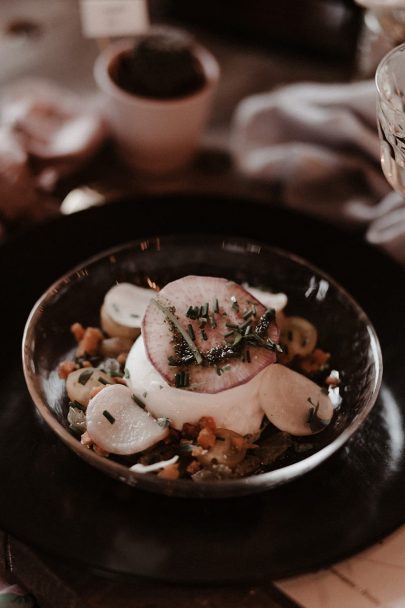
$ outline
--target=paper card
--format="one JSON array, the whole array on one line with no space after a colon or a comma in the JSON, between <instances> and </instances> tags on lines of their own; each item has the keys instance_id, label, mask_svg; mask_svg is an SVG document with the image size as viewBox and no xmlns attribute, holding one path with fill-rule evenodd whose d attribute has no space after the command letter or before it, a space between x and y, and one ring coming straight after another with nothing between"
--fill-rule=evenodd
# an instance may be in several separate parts
<instances>
[{"instance_id":1,"label":"paper card","mask_svg":"<svg viewBox=\"0 0 405 608\"><path fill-rule=\"evenodd\" d=\"M83 35L90 38L97 38L132 35L146 30L149 25L149 21L146 0L80 0L80 11Z\"/></svg>"}]
</instances>

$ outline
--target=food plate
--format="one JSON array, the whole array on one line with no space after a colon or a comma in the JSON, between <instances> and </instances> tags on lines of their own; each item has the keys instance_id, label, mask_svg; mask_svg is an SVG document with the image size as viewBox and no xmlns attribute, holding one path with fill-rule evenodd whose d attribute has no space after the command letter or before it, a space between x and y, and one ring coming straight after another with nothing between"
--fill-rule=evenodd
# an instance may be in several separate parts
<instances>
[{"instance_id":1,"label":"food plate","mask_svg":"<svg viewBox=\"0 0 405 608\"><path fill-rule=\"evenodd\" d=\"M401 286L405 277L403 270L380 253L332 227L291 212L243 200L185 195L127 200L51 222L4 245L0 252L1 276L6 287L2 300L3 332L0 428L0 470L3 493L0 509L0 525L23 540L50 553L99 569L128 576L141 575L177 581L230 581L274 579L328 564L372 543L402 523L405 518L404 443L405 380L402 373L401 349L405 334L402 322L405 299ZM381 341L385 368L384 380L378 403L361 428L343 448L315 470L286 485L255 496L199 501L155 495L113 481L81 461L54 436L36 415L24 385L19 350L24 322L33 303L52 281L85 258L111 246L151 233L152 225L156 234L189 233L193 208L202 211L194 232L228 233L264 241L303 256L332 274L353 294L370 315Z\"/></svg>"},{"instance_id":2,"label":"food plate","mask_svg":"<svg viewBox=\"0 0 405 608\"><path fill-rule=\"evenodd\" d=\"M375 403L381 380L381 357L378 340L366 315L351 298L334 280L300 258L250 239L222 236L196 235L176 235L145 238L109 250L78 266L51 286L37 303L27 322L23 343L23 364L28 387L40 414L65 443L83 459L116 478L132 485L173 496L196 498L230 497L261 491L292 480L317 466L342 446L359 427ZM316 326L320 347L331 353L331 365L342 377L339 386L330 393L335 402L335 410L331 423L318 434L297 439L274 464L258 474L212 481L161 478L155 474L134 473L126 462L100 456L80 443L68 428L65 383L57 374L57 362L68 360L75 342L69 327L80 319L86 326L97 326L100 322L100 306L108 290L117 283L161 286L186 275L199 275L198 286L205 276L224 277L239 284L246 282L253 286L268 286L275 293L285 292L289 298L284 314L304 317ZM301 385L295 403L309 411L308 397L313 385ZM194 403L192 392L177 394L177 403L187 394L186 408L189 416ZM129 384L139 372L138 364L126 363L131 370ZM233 422L240 399L233 390ZM204 371L213 371L215 382L224 381L213 369L205 366ZM258 452L267 439L256 440ZM142 395L143 388L137 395L148 403L147 392ZM290 372L288 383L296 382L294 373ZM307 425L303 420L300 432L307 433ZM201 392L196 398L206 400L206 394ZM129 394L130 412L135 408ZM251 363L244 363L244 370L253 367ZM319 388L314 396L315 402L321 394ZM159 335L158 346L162 350L162 339ZM169 415L164 407L160 415ZM202 414L207 415L207 409L202 409ZM186 422L197 422L187 417Z\"/></svg>"}]
</instances>

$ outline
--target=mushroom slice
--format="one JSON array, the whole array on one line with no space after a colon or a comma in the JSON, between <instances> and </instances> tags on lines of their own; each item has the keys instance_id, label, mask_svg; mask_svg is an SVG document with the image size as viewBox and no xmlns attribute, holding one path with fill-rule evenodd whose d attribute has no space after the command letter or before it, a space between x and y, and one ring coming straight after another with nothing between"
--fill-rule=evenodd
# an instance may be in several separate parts
<instances>
[{"instance_id":1,"label":"mushroom slice","mask_svg":"<svg viewBox=\"0 0 405 608\"><path fill-rule=\"evenodd\" d=\"M260 390L260 404L271 423L279 429L296 436L304 436L313 434L320 431L329 424L333 415L333 406L328 396L321 387L306 377L280 364L275 364L268 367L262 378Z\"/></svg>"},{"instance_id":2,"label":"mushroom slice","mask_svg":"<svg viewBox=\"0 0 405 608\"><path fill-rule=\"evenodd\" d=\"M165 438L168 434L168 429L163 427L149 414L133 401L131 390L121 384L115 384L107 387L90 400L86 413L87 425L87 431L92 440L101 448L110 453L125 455L133 454L145 450Z\"/></svg>"},{"instance_id":3,"label":"mushroom slice","mask_svg":"<svg viewBox=\"0 0 405 608\"><path fill-rule=\"evenodd\" d=\"M150 289L145 288L128 283L119 283L110 289L105 296L103 305L100 312L102 328L109 336L122 338L135 339L140 333L140 329L143 317L148 304L154 292Z\"/></svg>"},{"instance_id":4,"label":"mushroom slice","mask_svg":"<svg viewBox=\"0 0 405 608\"><path fill-rule=\"evenodd\" d=\"M112 383L112 378L107 374L99 369L90 367L86 368L81 368L68 375L66 382L66 388L69 399L77 402L86 407L90 398L90 394L94 388L104 387L105 386Z\"/></svg>"}]
</instances>

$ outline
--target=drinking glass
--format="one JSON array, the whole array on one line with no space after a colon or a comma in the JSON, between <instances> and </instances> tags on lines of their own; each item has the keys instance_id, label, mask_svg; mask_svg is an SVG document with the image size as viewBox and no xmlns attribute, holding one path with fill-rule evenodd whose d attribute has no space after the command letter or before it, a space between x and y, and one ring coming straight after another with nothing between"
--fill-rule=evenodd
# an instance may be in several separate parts
<instances>
[{"instance_id":1,"label":"drinking glass","mask_svg":"<svg viewBox=\"0 0 405 608\"><path fill-rule=\"evenodd\" d=\"M376 72L377 102L377 118L380 143L380 152L382 169L387 180L395 190L405 196L405 44L401 44L389 52L381 61Z\"/></svg>"}]
</instances>

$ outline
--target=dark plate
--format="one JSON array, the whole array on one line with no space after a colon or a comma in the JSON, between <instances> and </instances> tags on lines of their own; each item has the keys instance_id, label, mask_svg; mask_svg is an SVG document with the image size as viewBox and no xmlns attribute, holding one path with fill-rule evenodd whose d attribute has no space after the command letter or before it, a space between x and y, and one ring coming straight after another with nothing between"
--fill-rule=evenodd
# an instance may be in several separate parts
<instances>
[{"instance_id":1,"label":"dark plate","mask_svg":"<svg viewBox=\"0 0 405 608\"><path fill-rule=\"evenodd\" d=\"M129 200L91 210L46 224L1 247L0 252L2 335L1 357L3 376L0 391L0 476L1 482L0 525L18 537L50 553L103 570L128 575L142 575L180 581L234 581L278 578L319 567L348 555L377 540L405 521L405 466L404 451L405 379L401 357L405 335L403 316L405 309L404 270L359 240L328 226L297 214L248 201L185 195ZM152 234L186 233L190 230L250 237L291 251L324 268L348 289L368 313L380 338L384 361L384 381L378 403L361 428L344 448L312 472L285 486L255 496L215 500L191 500L153 495L124 485L101 474L72 454L36 415L23 381L19 352L24 323L33 303L51 282L74 265L93 254L113 245Z\"/></svg>"}]
</instances>

